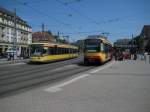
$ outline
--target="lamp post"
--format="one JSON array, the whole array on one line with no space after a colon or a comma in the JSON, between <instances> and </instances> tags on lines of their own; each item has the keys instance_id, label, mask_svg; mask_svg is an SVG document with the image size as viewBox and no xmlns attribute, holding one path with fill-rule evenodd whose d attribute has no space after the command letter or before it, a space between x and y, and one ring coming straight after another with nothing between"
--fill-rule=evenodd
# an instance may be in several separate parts
<instances>
[{"instance_id":1,"label":"lamp post","mask_svg":"<svg viewBox=\"0 0 150 112\"><path fill-rule=\"evenodd\" d=\"M14 30L13 43L13 60L14 60L16 55L15 50L16 52L16 47L17 35L15 34L17 34L16 30L17 32L16 25L17 24L16 21L17 23L16 18L16 9L14 9Z\"/></svg>"}]
</instances>

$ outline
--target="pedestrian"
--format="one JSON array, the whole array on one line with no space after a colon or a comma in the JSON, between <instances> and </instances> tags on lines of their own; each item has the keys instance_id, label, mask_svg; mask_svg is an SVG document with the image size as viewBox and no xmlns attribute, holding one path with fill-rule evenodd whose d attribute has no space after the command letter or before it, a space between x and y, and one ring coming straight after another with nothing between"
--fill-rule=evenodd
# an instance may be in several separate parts
<instances>
[{"instance_id":1,"label":"pedestrian","mask_svg":"<svg viewBox=\"0 0 150 112\"><path fill-rule=\"evenodd\" d=\"M145 64L147 60L147 55L146 57L147 53L145 51L144 56Z\"/></svg>"},{"instance_id":2,"label":"pedestrian","mask_svg":"<svg viewBox=\"0 0 150 112\"><path fill-rule=\"evenodd\" d=\"M119 52L115 51L115 59L117 62L118 58L118 53Z\"/></svg>"},{"instance_id":3,"label":"pedestrian","mask_svg":"<svg viewBox=\"0 0 150 112\"><path fill-rule=\"evenodd\" d=\"M7 60L10 61L11 59L11 53L8 53L7 56Z\"/></svg>"},{"instance_id":4,"label":"pedestrian","mask_svg":"<svg viewBox=\"0 0 150 112\"><path fill-rule=\"evenodd\" d=\"M10 60L12 60L12 54L10 52Z\"/></svg>"},{"instance_id":5,"label":"pedestrian","mask_svg":"<svg viewBox=\"0 0 150 112\"><path fill-rule=\"evenodd\" d=\"M123 61L125 61L125 51L123 51Z\"/></svg>"},{"instance_id":6,"label":"pedestrian","mask_svg":"<svg viewBox=\"0 0 150 112\"><path fill-rule=\"evenodd\" d=\"M149 65L150 63L150 54L149 56Z\"/></svg>"},{"instance_id":7,"label":"pedestrian","mask_svg":"<svg viewBox=\"0 0 150 112\"><path fill-rule=\"evenodd\" d=\"M138 54L134 53L134 60L137 60L137 55Z\"/></svg>"},{"instance_id":8,"label":"pedestrian","mask_svg":"<svg viewBox=\"0 0 150 112\"><path fill-rule=\"evenodd\" d=\"M140 59L143 60L144 60L144 53L141 52L140 55Z\"/></svg>"}]
</instances>

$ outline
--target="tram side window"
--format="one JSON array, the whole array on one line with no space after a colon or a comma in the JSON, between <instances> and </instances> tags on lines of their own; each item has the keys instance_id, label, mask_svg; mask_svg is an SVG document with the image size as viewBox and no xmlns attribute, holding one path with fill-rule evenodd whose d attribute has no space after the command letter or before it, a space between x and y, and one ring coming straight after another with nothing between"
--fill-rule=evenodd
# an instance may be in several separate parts
<instances>
[{"instance_id":1,"label":"tram side window","mask_svg":"<svg viewBox=\"0 0 150 112\"><path fill-rule=\"evenodd\" d=\"M67 48L61 48L63 49L62 52L64 54L66 54L71 53L71 49Z\"/></svg>"},{"instance_id":2,"label":"tram side window","mask_svg":"<svg viewBox=\"0 0 150 112\"><path fill-rule=\"evenodd\" d=\"M63 54L73 53L77 53L79 51L77 49L65 48L54 47L50 47L49 49L48 47L48 54L50 55Z\"/></svg>"},{"instance_id":3,"label":"tram side window","mask_svg":"<svg viewBox=\"0 0 150 112\"><path fill-rule=\"evenodd\" d=\"M70 53L69 52L69 49L67 47L66 49L66 54Z\"/></svg>"},{"instance_id":4,"label":"tram side window","mask_svg":"<svg viewBox=\"0 0 150 112\"><path fill-rule=\"evenodd\" d=\"M65 54L66 54L66 48L62 48L62 53Z\"/></svg>"},{"instance_id":5,"label":"tram side window","mask_svg":"<svg viewBox=\"0 0 150 112\"><path fill-rule=\"evenodd\" d=\"M72 49L72 53L75 53L75 49Z\"/></svg>"},{"instance_id":6,"label":"tram side window","mask_svg":"<svg viewBox=\"0 0 150 112\"><path fill-rule=\"evenodd\" d=\"M58 50L58 54L63 54L63 48L60 47L56 50Z\"/></svg>"},{"instance_id":7,"label":"tram side window","mask_svg":"<svg viewBox=\"0 0 150 112\"><path fill-rule=\"evenodd\" d=\"M51 55L55 55L56 53L56 48L52 47L50 47L49 50L49 54Z\"/></svg>"},{"instance_id":8,"label":"tram side window","mask_svg":"<svg viewBox=\"0 0 150 112\"><path fill-rule=\"evenodd\" d=\"M74 49L70 48L70 52L71 54L74 53Z\"/></svg>"},{"instance_id":9,"label":"tram side window","mask_svg":"<svg viewBox=\"0 0 150 112\"><path fill-rule=\"evenodd\" d=\"M44 48L43 50L43 54L47 54L47 50L48 52L47 48Z\"/></svg>"},{"instance_id":10,"label":"tram side window","mask_svg":"<svg viewBox=\"0 0 150 112\"><path fill-rule=\"evenodd\" d=\"M57 53L58 55L61 54L61 51L59 47L57 49Z\"/></svg>"},{"instance_id":11,"label":"tram side window","mask_svg":"<svg viewBox=\"0 0 150 112\"><path fill-rule=\"evenodd\" d=\"M63 48L63 51L65 55L66 53L66 48Z\"/></svg>"},{"instance_id":12,"label":"tram side window","mask_svg":"<svg viewBox=\"0 0 150 112\"><path fill-rule=\"evenodd\" d=\"M105 52L108 53L109 49L108 51L108 46L109 45L105 44Z\"/></svg>"},{"instance_id":13,"label":"tram side window","mask_svg":"<svg viewBox=\"0 0 150 112\"><path fill-rule=\"evenodd\" d=\"M57 54L66 54L66 48L57 48Z\"/></svg>"},{"instance_id":14,"label":"tram side window","mask_svg":"<svg viewBox=\"0 0 150 112\"><path fill-rule=\"evenodd\" d=\"M65 55L66 53L66 48L63 48L63 51Z\"/></svg>"},{"instance_id":15,"label":"tram side window","mask_svg":"<svg viewBox=\"0 0 150 112\"><path fill-rule=\"evenodd\" d=\"M104 43L103 44L102 42L100 47L102 52L106 51L105 50Z\"/></svg>"},{"instance_id":16,"label":"tram side window","mask_svg":"<svg viewBox=\"0 0 150 112\"><path fill-rule=\"evenodd\" d=\"M78 53L79 52L77 48L75 53Z\"/></svg>"},{"instance_id":17,"label":"tram side window","mask_svg":"<svg viewBox=\"0 0 150 112\"><path fill-rule=\"evenodd\" d=\"M65 54L65 48L63 48L63 54Z\"/></svg>"},{"instance_id":18,"label":"tram side window","mask_svg":"<svg viewBox=\"0 0 150 112\"><path fill-rule=\"evenodd\" d=\"M69 49L69 53L71 54L72 53L72 49L70 47Z\"/></svg>"},{"instance_id":19,"label":"tram side window","mask_svg":"<svg viewBox=\"0 0 150 112\"><path fill-rule=\"evenodd\" d=\"M48 47L48 54L51 55L53 54L53 50L51 49L54 49L50 47L49 49Z\"/></svg>"},{"instance_id":20,"label":"tram side window","mask_svg":"<svg viewBox=\"0 0 150 112\"><path fill-rule=\"evenodd\" d=\"M61 54L63 54L63 51L62 50L64 49L60 48L59 47L60 53Z\"/></svg>"},{"instance_id":21,"label":"tram side window","mask_svg":"<svg viewBox=\"0 0 150 112\"><path fill-rule=\"evenodd\" d=\"M75 49L75 53L78 53L79 52L78 49Z\"/></svg>"},{"instance_id":22,"label":"tram side window","mask_svg":"<svg viewBox=\"0 0 150 112\"><path fill-rule=\"evenodd\" d=\"M72 53L75 53L75 49L72 49Z\"/></svg>"},{"instance_id":23,"label":"tram side window","mask_svg":"<svg viewBox=\"0 0 150 112\"><path fill-rule=\"evenodd\" d=\"M53 50L53 55L56 55L57 53L57 47L54 47Z\"/></svg>"},{"instance_id":24,"label":"tram side window","mask_svg":"<svg viewBox=\"0 0 150 112\"><path fill-rule=\"evenodd\" d=\"M75 53L75 49L72 49L72 53Z\"/></svg>"},{"instance_id":25,"label":"tram side window","mask_svg":"<svg viewBox=\"0 0 150 112\"><path fill-rule=\"evenodd\" d=\"M71 54L72 53L72 49L70 47L69 49L69 53Z\"/></svg>"},{"instance_id":26,"label":"tram side window","mask_svg":"<svg viewBox=\"0 0 150 112\"><path fill-rule=\"evenodd\" d=\"M111 47L112 46L108 45L108 52L111 52Z\"/></svg>"},{"instance_id":27,"label":"tram side window","mask_svg":"<svg viewBox=\"0 0 150 112\"><path fill-rule=\"evenodd\" d=\"M65 48L61 48L61 53L64 54L65 54Z\"/></svg>"},{"instance_id":28,"label":"tram side window","mask_svg":"<svg viewBox=\"0 0 150 112\"><path fill-rule=\"evenodd\" d=\"M73 49L73 53L77 53L77 49Z\"/></svg>"},{"instance_id":29,"label":"tram side window","mask_svg":"<svg viewBox=\"0 0 150 112\"><path fill-rule=\"evenodd\" d=\"M60 48L60 53L63 54L63 48Z\"/></svg>"},{"instance_id":30,"label":"tram side window","mask_svg":"<svg viewBox=\"0 0 150 112\"><path fill-rule=\"evenodd\" d=\"M111 46L109 45L108 51L111 52Z\"/></svg>"},{"instance_id":31,"label":"tram side window","mask_svg":"<svg viewBox=\"0 0 150 112\"><path fill-rule=\"evenodd\" d=\"M77 51L78 50L74 49L74 53L77 53Z\"/></svg>"},{"instance_id":32,"label":"tram side window","mask_svg":"<svg viewBox=\"0 0 150 112\"><path fill-rule=\"evenodd\" d=\"M66 54L70 53L69 52L69 49L67 47L66 49Z\"/></svg>"},{"instance_id":33,"label":"tram side window","mask_svg":"<svg viewBox=\"0 0 150 112\"><path fill-rule=\"evenodd\" d=\"M64 54L64 48L58 48L58 54Z\"/></svg>"}]
</instances>

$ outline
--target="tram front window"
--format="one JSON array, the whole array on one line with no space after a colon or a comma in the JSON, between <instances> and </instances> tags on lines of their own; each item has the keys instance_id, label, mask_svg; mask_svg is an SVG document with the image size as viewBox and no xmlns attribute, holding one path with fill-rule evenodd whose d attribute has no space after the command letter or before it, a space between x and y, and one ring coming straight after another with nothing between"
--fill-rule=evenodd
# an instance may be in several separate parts
<instances>
[{"instance_id":1,"label":"tram front window","mask_svg":"<svg viewBox=\"0 0 150 112\"><path fill-rule=\"evenodd\" d=\"M47 49L45 48L41 45L32 45L31 48L31 56L43 56L43 54L47 54Z\"/></svg>"},{"instance_id":2,"label":"tram front window","mask_svg":"<svg viewBox=\"0 0 150 112\"><path fill-rule=\"evenodd\" d=\"M85 41L85 52L99 52L100 50L100 41L97 39L88 39L86 40Z\"/></svg>"},{"instance_id":3,"label":"tram front window","mask_svg":"<svg viewBox=\"0 0 150 112\"><path fill-rule=\"evenodd\" d=\"M100 49L99 45L86 45L85 50L87 52L99 52L100 50Z\"/></svg>"}]
</instances>

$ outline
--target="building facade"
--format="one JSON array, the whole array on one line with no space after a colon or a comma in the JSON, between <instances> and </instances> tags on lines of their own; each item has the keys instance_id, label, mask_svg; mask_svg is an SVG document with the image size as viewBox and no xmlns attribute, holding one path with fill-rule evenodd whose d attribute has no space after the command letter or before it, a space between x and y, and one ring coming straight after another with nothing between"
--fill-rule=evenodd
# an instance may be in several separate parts
<instances>
[{"instance_id":1,"label":"building facade","mask_svg":"<svg viewBox=\"0 0 150 112\"><path fill-rule=\"evenodd\" d=\"M150 25L144 25L144 26L141 32L140 36L141 40L140 45L140 49L144 51L150 52Z\"/></svg>"},{"instance_id":2,"label":"building facade","mask_svg":"<svg viewBox=\"0 0 150 112\"><path fill-rule=\"evenodd\" d=\"M19 17L14 15L16 14L12 12L5 9L6 8L0 7L0 56L2 56L6 53L8 49L16 48L17 54L15 55L20 56L25 56L25 57L29 55L29 44L33 43L32 42L32 28L28 25L26 21L23 20Z\"/></svg>"},{"instance_id":3,"label":"building facade","mask_svg":"<svg viewBox=\"0 0 150 112\"><path fill-rule=\"evenodd\" d=\"M129 51L132 53L135 53L137 51L137 47L136 43L133 39L129 39L123 38L125 39L119 39L115 42L114 43L114 48L116 49L120 49L122 51L128 50Z\"/></svg>"},{"instance_id":4,"label":"building facade","mask_svg":"<svg viewBox=\"0 0 150 112\"><path fill-rule=\"evenodd\" d=\"M114 47L121 48L130 48L132 46L130 45L131 39L119 39L115 42L114 43Z\"/></svg>"}]
</instances>

